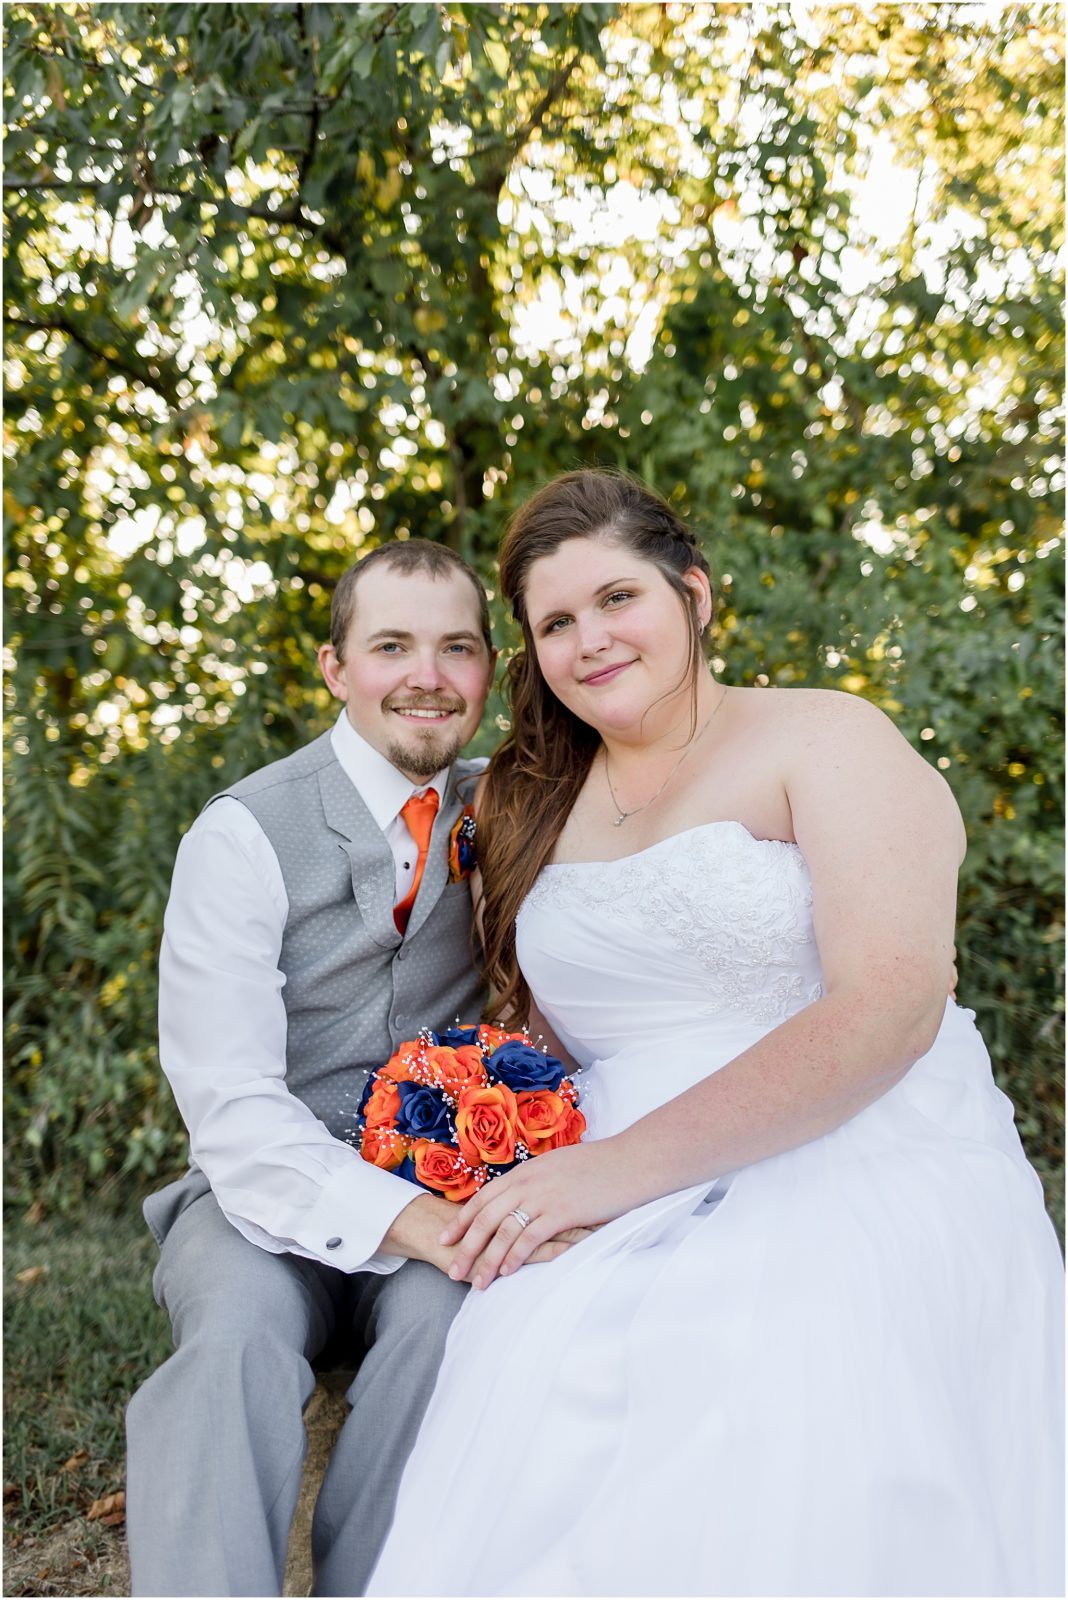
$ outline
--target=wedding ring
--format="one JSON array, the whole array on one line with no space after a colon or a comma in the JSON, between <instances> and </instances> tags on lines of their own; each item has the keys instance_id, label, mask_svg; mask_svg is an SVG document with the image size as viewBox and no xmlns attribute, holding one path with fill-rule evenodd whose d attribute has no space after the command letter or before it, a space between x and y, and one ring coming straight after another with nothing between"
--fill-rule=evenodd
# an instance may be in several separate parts
<instances>
[{"instance_id":1,"label":"wedding ring","mask_svg":"<svg viewBox=\"0 0 1068 1600\"><path fill-rule=\"evenodd\" d=\"M521 1228L525 1228L532 1220L530 1216L523 1210L519 1208L515 1208L510 1213L519 1223Z\"/></svg>"}]
</instances>

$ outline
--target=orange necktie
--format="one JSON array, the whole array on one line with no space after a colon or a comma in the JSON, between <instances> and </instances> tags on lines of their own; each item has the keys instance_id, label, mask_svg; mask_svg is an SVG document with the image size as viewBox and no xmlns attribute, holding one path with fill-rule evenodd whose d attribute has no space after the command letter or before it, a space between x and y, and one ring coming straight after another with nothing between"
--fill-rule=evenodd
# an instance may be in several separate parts
<instances>
[{"instance_id":1,"label":"orange necktie","mask_svg":"<svg viewBox=\"0 0 1068 1600\"><path fill-rule=\"evenodd\" d=\"M399 932L404 933L419 889L425 866L433 824L441 801L435 788L428 788L424 794L411 796L400 812L418 849L414 879L409 893L394 909L394 920Z\"/></svg>"}]
</instances>

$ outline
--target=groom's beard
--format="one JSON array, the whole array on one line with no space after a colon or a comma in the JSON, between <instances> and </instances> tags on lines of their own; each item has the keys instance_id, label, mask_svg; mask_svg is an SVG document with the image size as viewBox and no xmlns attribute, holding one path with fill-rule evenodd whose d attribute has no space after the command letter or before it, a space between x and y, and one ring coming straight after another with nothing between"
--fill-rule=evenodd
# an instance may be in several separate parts
<instances>
[{"instance_id":1,"label":"groom's beard","mask_svg":"<svg viewBox=\"0 0 1068 1600\"><path fill-rule=\"evenodd\" d=\"M421 726L414 721L408 724L408 734L405 742L395 738L388 743L386 754L394 766L415 777L429 779L442 769L451 766L462 750L467 737L463 731L458 732L451 720L446 729L433 722ZM391 700L384 702L384 710L388 713L399 709L448 710L462 720L467 712L467 703L461 699L449 699L424 696L417 700L401 701Z\"/></svg>"}]
</instances>

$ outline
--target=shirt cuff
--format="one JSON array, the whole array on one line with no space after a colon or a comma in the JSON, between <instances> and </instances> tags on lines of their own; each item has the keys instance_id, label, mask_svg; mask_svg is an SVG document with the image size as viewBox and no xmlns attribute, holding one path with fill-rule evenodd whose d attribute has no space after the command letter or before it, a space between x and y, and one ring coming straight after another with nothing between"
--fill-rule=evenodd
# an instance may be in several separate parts
<instances>
[{"instance_id":1,"label":"shirt cuff","mask_svg":"<svg viewBox=\"0 0 1068 1600\"><path fill-rule=\"evenodd\" d=\"M356 1167L347 1162L323 1187L317 1201L302 1221L300 1244L318 1259L348 1274L360 1270L384 1275L396 1271L408 1258L383 1252L378 1248L399 1213L424 1191L408 1181L362 1161Z\"/></svg>"}]
</instances>

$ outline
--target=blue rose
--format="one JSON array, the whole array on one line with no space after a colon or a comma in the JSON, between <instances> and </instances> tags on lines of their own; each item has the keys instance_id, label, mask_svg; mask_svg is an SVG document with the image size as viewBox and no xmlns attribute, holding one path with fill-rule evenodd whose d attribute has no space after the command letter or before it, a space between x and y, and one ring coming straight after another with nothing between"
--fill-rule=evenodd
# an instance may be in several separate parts
<instances>
[{"instance_id":1,"label":"blue rose","mask_svg":"<svg viewBox=\"0 0 1068 1600\"><path fill-rule=\"evenodd\" d=\"M411 1082L401 1082L397 1086L401 1104L395 1122L397 1131L409 1137L426 1139L437 1142L450 1142L454 1136L449 1107L440 1089Z\"/></svg>"},{"instance_id":2,"label":"blue rose","mask_svg":"<svg viewBox=\"0 0 1068 1600\"><path fill-rule=\"evenodd\" d=\"M472 1045L477 1045L479 1028L475 1025L470 1027L452 1027L439 1031L434 1032L432 1036L434 1045L456 1049L463 1046Z\"/></svg>"},{"instance_id":3,"label":"blue rose","mask_svg":"<svg viewBox=\"0 0 1068 1600\"><path fill-rule=\"evenodd\" d=\"M490 1080L502 1082L515 1093L531 1090L557 1090L565 1074L561 1063L555 1058L522 1041L512 1040L504 1043L490 1056L486 1064Z\"/></svg>"},{"instance_id":4,"label":"blue rose","mask_svg":"<svg viewBox=\"0 0 1068 1600\"><path fill-rule=\"evenodd\" d=\"M368 1102L377 1082L377 1073L371 1072L368 1077L357 1107L357 1118L362 1120Z\"/></svg>"},{"instance_id":5,"label":"blue rose","mask_svg":"<svg viewBox=\"0 0 1068 1600\"><path fill-rule=\"evenodd\" d=\"M421 1187L427 1187L420 1184L416 1174L415 1162L409 1154L395 1170L395 1175Z\"/></svg>"}]
</instances>

